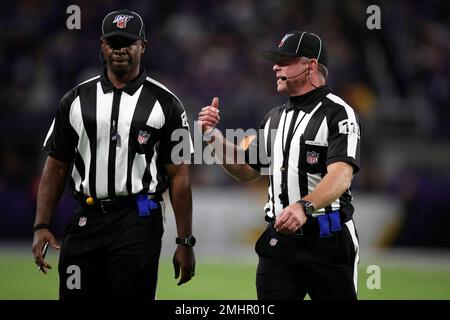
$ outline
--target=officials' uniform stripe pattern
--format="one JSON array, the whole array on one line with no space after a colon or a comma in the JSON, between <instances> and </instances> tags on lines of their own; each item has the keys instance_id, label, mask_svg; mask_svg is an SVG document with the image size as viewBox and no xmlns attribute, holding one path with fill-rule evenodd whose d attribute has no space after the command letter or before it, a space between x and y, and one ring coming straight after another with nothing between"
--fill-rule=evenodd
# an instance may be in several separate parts
<instances>
[{"instance_id":1,"label":"officials' uniform stripe pattern","mask_svg":"<svg viewBox=\"0 0 450 320\"><path fill-rule=\"evenodd\" d=\"M359 255L359 244L355 226L353 220L348 220L345 224L350 233L354 247L355 251L355 257L353 275L353 281L356 293L358 292L357 288L358 270L358 264L360 260Z\"/></svg>"},{"instance_id":2,"label":"officials' uniform stripe pattern","mask_svg":"<svg viewBox=\"0 0 450 320\"><path fill-rule=\"evenodd\" d=\"M167 188L163 165L171 163L171 149L179 143L185 143L187 152L181 156L185 159L190 159L193 149L185 112L180 100L162 84L146 76L145 70L141 70L140 75L121 90L114 88L104 72L99 76L91 79L75 87L63 98L44 142L44 148L50 156L65 162L74 162L71 178L71 185L74 190L85 195L101 199L140 193L155 194L162 194ZM171 136L173 131L178 129L187 130L188 141L172 141Z\"/></svg>"},{"instance_id":3,"label":"officials' uniform stripe pattern","mask_svg":"<svg viewBox=\"0 0 450 320\"><path fill-rule=\"evenodd\" d=\"M249 163L254 169L259 170L266 168L272 173L268 190L269 199L264 208L267 216L271 218L276 217L287 205L292 204L314 191L327 172L327 166L334 162L341 161L348 163L353 167L355 174L359 169L360 130L359 120L353 109L339 97L333 94L326 85L301 96L291 98L288 103L274 109L266 115L261 124L261 128L264 132L263 139L254 139L247 150L247 160L252 152L260 153L261 147L269 161L262 161L260 155L258 163ZM325 208L321 209L317 212L329 212L339 209L345 216L345 221L351 219L354 210L351 204L351 190L347 189L341 197ZM283 166L287 172L286 190L282 190L283 176ZM279 197L284 192L287 196L288 202L284 204Z\"/></svg>"}]
</instances>

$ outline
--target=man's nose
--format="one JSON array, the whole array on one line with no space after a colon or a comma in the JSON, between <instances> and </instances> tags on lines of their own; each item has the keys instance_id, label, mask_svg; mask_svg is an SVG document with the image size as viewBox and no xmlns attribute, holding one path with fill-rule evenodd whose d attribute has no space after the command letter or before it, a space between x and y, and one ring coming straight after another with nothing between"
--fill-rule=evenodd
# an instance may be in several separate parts
<instances>
[{"instance_id":1,"label":"man's nose","mask_svg":"<svg viewBox=\"0 0 450 320\"><path fill-rule=\"evenodd\" d=\"M281 69L279 65L277 64L276 63L273 67L273 71L276 71L274 72L279 71L281 70Z\"/></svg>"},{"instance_id":2,"label":"man's nose","mask_svg":"<svg viewBox=\"0 0 450 320\"><path fill-rule=\"evenodd\" d=\"M126 47L122 47L118 48L114 48L114 53L118 54L120 53L124 53L126 49Z\"/></svg>"}]
</instances>

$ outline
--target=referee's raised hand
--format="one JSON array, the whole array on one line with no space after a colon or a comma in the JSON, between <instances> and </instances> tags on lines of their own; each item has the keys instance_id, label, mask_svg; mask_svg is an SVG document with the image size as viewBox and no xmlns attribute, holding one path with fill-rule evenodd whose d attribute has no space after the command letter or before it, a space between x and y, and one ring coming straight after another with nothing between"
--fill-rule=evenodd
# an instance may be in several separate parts
<instances>
[{"instance_id":1,"label":"referee's raised hand","mask_svg":"<svg viewBox=\"0 0 450 320\"><path fill-rule=\"evenodd\" d=\"M218 97L214 97L211 103L211 105L206 106L199 112L198 121L200 128L202 133L209 132L209 130L213 129L218 123L220 119L219 112L219 99Z\"/></svg>"}]
</instances>

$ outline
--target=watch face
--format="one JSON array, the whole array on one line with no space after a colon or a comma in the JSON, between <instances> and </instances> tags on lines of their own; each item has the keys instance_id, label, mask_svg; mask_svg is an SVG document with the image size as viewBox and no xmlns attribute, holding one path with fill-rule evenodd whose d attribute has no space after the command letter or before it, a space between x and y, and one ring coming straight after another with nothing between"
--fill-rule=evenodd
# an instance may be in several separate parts
<instances>
[{"instance_id":1,"label":"watch face","mask_svg":"<svg viewBox=\"0 0 450 320\"><path fill-rule=\"evenodd\" d=\"M312 214L314 211L314 206L310 202L303 200L299 201L299 202L303 207L305 211L306 214Z\"/></svg>"},{"instance_id":2,"label":"watch face","mask_svg":"<svg viewBox=\"0 0 450 320\"><path fill-rule=\"evenodd\" d=\"M176 241L177 244L181 244L185 245L189 247L193 247L195 245L196 241L195 237L194 236L190 236L186 238L177 238Z\"/></svg>"},{"instance_id":3,"label":"watch face","mask_svg":"<svg viewBox=\"0 0 450 320\"><path fill-rule=\"evenodd\" d=\"M196 241L195 237L193 236L191 236L186 239L189 246L191 246L191 247L195 245Z\"/></svg>"}]
</instances>

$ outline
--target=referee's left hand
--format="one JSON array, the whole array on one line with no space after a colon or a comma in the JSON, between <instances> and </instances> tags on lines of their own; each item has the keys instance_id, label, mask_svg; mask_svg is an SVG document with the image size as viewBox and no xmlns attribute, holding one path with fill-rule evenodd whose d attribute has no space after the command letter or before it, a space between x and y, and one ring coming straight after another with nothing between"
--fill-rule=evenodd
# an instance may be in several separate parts
<instances>
[{"instance_id":1,"label":"referee's left hand","mask_svg":"<svg viewBox=\"0 0 450 320\"><path fill-rule=\"evenodd\" d=\"M184 245L179 244L174 254L173 260L173 264L175 273L175 279L179 279L178 286L183 284L191 280L191 279L195 274L195 257L194 252L192 247L188 247Z\"/></svg>"},{"instance_id":2,"label":"referee's left hand","mask_svg":"<svg viewBox=\"0 0 450 320\"><path fill-rule=\"evenodd\" d=\"M275 230L280 233L285 234L292 234L296 232L302 225L306 223L307 218L304 211L302 205L298 203L295 203L291 205L283 209L283 210L278 216L274 225Z\"/></svg>"}]
</instances>

